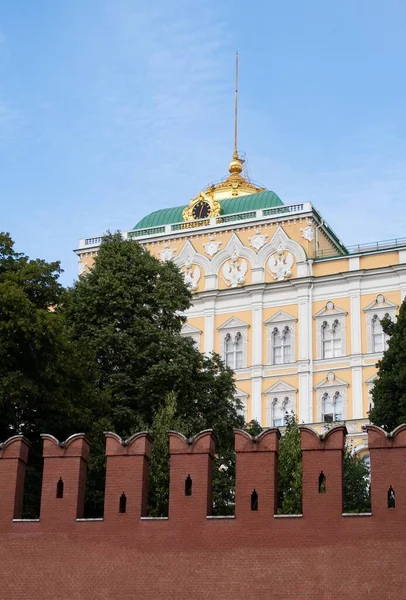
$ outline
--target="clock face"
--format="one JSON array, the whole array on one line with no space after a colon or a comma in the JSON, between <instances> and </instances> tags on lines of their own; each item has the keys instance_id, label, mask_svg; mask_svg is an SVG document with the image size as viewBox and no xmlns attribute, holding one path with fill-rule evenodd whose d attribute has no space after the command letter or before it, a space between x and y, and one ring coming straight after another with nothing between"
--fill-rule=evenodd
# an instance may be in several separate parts
<instances>
[{"instance_id":1,"label":"clock face","mask_svg":"<svg viewBox=\"0 0 406 600\"><path fill-rule=\"evenodd\" d=\"M208 202L204 201L200 201L193 206L192 214L194 219L203 219L209 217L211 209L210 205Z\"/></svg>"}]
</instances>

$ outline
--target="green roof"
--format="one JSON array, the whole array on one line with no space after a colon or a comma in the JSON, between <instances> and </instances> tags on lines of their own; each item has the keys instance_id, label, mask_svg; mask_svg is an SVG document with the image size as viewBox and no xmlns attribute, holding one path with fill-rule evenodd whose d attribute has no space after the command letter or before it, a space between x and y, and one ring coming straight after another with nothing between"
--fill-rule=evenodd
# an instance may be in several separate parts
<instances>
[{"instance_id":1,"label":"green roof","mask_svg":"<svg viewBox=\"0 0 406 600\"><path fill-rule=\"evenodd\" d=\"M272 191L264 191L258 193L232 198L220 200L222 216L237 213L275 207L284 205L277 195ZM141 229L183 222L182 213L186 206L183 206L158 210L151 213L140 220L133 229Z\"/></svg>"}]
</instances>

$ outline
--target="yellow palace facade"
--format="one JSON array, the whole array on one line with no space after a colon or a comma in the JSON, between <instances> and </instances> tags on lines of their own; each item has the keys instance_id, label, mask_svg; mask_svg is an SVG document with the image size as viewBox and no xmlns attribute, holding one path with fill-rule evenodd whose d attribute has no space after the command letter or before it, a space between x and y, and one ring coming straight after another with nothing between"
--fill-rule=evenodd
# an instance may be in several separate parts
<instances>
[{"instance_id":1,"label":"yellow palace facade","mask_svg":"<svg viewBox=\"0 0 406 600\"><path fill-rule=\"evenodd\" d=\"M330 421L345 421L353 441L361 452L365 446L362 425L367 422L377 363L387 343L379 321L387 314L394 320L399 307L406 294L406 239L346 248L311 203L286 204L273 192L253 184L243 173L243 161L235 150L229 169L229 176L201 192L186 205L154 212L146 216L132 229L122 233L124 238L136 240L162 261L172 260L179 266L193 295L193 306L188 312L182 334L191 337L203 353L217 352L235 372L237 395L242 400L247 420L256 419L264 426L283 426L285 412L295 411L300 422L311 423L321 432ZM80 240L77 251L80 274L90 269L102 238L90 237Z\"/></svg>"}]
</instances>

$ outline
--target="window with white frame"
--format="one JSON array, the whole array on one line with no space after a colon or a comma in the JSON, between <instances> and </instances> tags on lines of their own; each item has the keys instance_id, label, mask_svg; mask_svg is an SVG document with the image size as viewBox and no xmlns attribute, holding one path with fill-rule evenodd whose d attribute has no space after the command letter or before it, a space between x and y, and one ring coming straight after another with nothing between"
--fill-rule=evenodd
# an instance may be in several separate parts
<instances>
[{"instance_id":1,"label":"window with white frame","mask_svg":"<svg viewBox=\"0 0 406 600\"><path fill-rule=\"evenodd\" d=\"M244 368L247 366L247 337L249 325L233 317L226 322L226 323L219 327L220 337L220 353L226 365L234 370Z\"/></svg>"},{"instance_id":2,"label":"window with white frame","mask_svg":"<svg viewBox=\"0 0 406 600\"><path fill-rule=\"evenodd\" d=\"M272 334L272 363L273 365L288 363L292 362L292 334L290 326L286 326L281 329L277 327L274 328Z\"/></svg>"},{"instance_id":3,"label":"window with white frame","mask_svg":"<svg viewBox=\"0 0 406 600\"><path fill-rule=\"evenodd\" d=\"M295 327L296 319L290 315L279 310L276 314L266 321L267 329L268 364L277 365L295 362Z\"/></svg>"},{"instance_id":4,"label":"window with white frame","mask_svg":"<svg viewBox=\"0 0 406 600\"><path fill-rule=\"evenodd\" d=\"M317 348L316 350L318 359L332 359L346 355L346 339L345 318L347 313L333 304L330 300L324 308L315 315L316 323L316 336Z\"/></svg>"},{"instance_id":5,"label":"window with white frame","mask_svg":"<svg viewBox=\"0 0 406 600\"><path fill-rule=\"evenodd\" d=\"M238 369L243 367L243 337L240 331L233 335L229 333L225 336L224 347L224 353L226 366L230 367L232 369Z\"/></svg>"},{"instance_id":6,"label":"window with white frame","mask_svg":"<svg viewBox=\"0 0 406 600\"><path fill-rule=\"evenodd\" d=\"M343 399L342 395L338 390L334 394L327 392L324 393L322 399L322 421L327 423L337 421L341 421L343 418Z\"/></svg>"},{"instance_id":7,"label":"window with white frame","mask_svg":"<svg viewBox=\"0 0 406 600\"><path fill-rule=\"evenodd\" d=\"M348 383L336 377L335 372L330 372L315 388L317 395L317 419L322 422L328 423L345 420L347 417L347 395Z\"/></svg>"},{"instance_id":8,"label":"window with white frame","mask_svg":"<svg viewBox=\"0 0 406 600\"><path fill-rule=\"evenodd\" d=\"M181 337L186 337L191 339L197 347L198 349L200 346L201 330L200 330L193 326L188 323L185 323L182 328L180 333Z\"/></svg>"},{"instance_id":9,"label":"window with white frame","mask_svg":"<svg viewBox=\"0 0 406 600\"><path fill-rule=\"evenodd\" d=\"M372 353L384 352L387 348L389 336L384 332L382 327L381 320L376 313L372 318L371 324L372 332ZM384 316L389 318L389 314L387 312Z\"/></svg>"},{"instance_id":10,"label":"window with white frame","mask_svg":"<svg viewBox=\"0 0 406 600\"><path fill-rule=\"evenodd\" d=\"M235 395L235 400L240 402L242 406L236 410L238 414L244 416L244 420L247 424L248 416L248 394L242 391L237 389Z\"/></svg>"},{"instance_id":11,"label":"window with white frame","mask_svg":"<svg viewBox=\"0 0 406 600\"><path fill-rule=\"evenodd\" d=\"M266 393L267 402L266 405L266 423L268 427L281 427L286 425L286 418L295 412L295 397L297 390L284 382L280 381L272 386Z\"/></svg>"},{"instance_id":12,"label":"window with white frame","mask_svg":"<svg viewBox=\"0 0 406 600\"><path fill-rule=\"evenodd\" d=\"M373 399L373 395L372 394L376 379L376 374L373 375L373 376L366 380L367 387L368 391L368 407L367 414L369 415L374 405Z\"/></svg>"},{"instance_id":13,"label":"window with white frame","mask_svg":"<svg viewBox=\"0 0 406 600\"><path fill-rule=\"evenodd\" d=\"M275 397L272 402L271 427L281 427L286 425L286 417L292 413L292 404L290 398L286 396L283 400Z\"/></svg>"},{"instance_id":14,"label":"window with white frame","mask_svg":"<svg viewBox=\"0 0 406 600\"><path fill-rule=\"evenodd\" d=\"M327 322L329 321L324 321L322 325L321 336L322 334L322 358L324 359L338 357L342 355L342 349L341 326L340 322L336 319L331 323Z\"/></svg>"},{"instance_id":15,"label":"window with white frame","mask_svg":"<svg viewBox=\"0 0 406 600\"><path fill-rule=\"evenodd\" d=\"M369 353L382 353L387 349L389 337L383 330L381 322L383 318L389 318L394 321L396 318L397 308L398 308L396 304L386 299L382 294L378 294L375 300L365 308L367 329L367 347Z\"/></svg>"}]
</instances>

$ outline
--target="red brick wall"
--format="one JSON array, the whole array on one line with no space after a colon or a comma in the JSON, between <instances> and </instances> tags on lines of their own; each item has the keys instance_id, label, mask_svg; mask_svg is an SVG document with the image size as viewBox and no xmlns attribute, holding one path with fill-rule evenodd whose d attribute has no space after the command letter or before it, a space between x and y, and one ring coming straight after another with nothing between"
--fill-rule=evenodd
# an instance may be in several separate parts
<instances>
[{"instance_id":1,"label":"red brick wall","mask_svg":"<svg viewBox=\"0 0 406 600\"><path fill-rule=\"evenodd\" d=\"M170 519L151 520L140 517L145 511L146 471L152 442L146 434L138 434L125 444L115 435L107 435L106 515L104 520L94 521L77 520L83 501L83 465L87 462L89 448L85 436L77 435L61 444L47 436L44 451L44 493L40 522L13 521L13 515L18 515L21 493L21 476L27 457L27 445L19 435L0 447L0 598L14 599L31 598L71 600L82 599L143 599L244 600L251 598L310 600L345 599L406 599L406 523L405 506L406 426L401 426L389 437L376 427L369 427L372 480L372 516L342 516L342 452L346 429L337 427L321 438L307 428L301 428L304 475L303 515L299 517L274 517L279 432L268 430L255 439L242 432L236 432L237 476L235 518L206 518L206 508L210 503L212 458L215 450L212 432L203 432L190 441L177 434L170 434L171 462ZM387 508L387 490L390 485L395 490L396 508ZM127 513L119 514L119 497L124 492L127 498ZM56 485L61 477L64 482L64 497L56 499ZM258 492L258 511L252 511L250 502L253 489ZM185 496L184 481L190 474L192 481L192 495ZM322 470L326 478L325 492L319 494L319 475Z\"/></svg>"}]
</instances>

